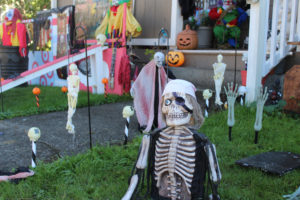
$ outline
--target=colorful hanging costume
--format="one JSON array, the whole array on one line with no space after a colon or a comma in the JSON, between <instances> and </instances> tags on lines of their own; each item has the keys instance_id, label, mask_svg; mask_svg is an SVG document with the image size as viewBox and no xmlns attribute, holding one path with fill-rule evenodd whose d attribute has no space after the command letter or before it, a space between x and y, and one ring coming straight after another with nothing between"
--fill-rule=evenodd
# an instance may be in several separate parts
<instances>
[{"instance_id":1,"label":"colorful hanging costume","mask_svg":"<svg viewBox=\"0 0 300 200\"><path fill-rule=\"evenodd\" d=\"M99 34L104 34L107 38L111 38L120 37L122 31L123 25L123 16L124 12L123 11L125 3L126 3L130 3L130 0L122 0L124 1L119 1L119 5L118 6L114 6L112 5L106 15L100 26L96 29L95 36ZM127 5L126 28L126 34L135 37L139 36L141 33L142 29L140 25L132 14L130 10L130 5L128 4Z\"/></svg>"},{"instance_id":2,"label":"colorful hanging costume","mask_svg":"<svg viewBox=\"0 0 300 200\"><path fill-rule=\"evenodd\" d=\"M236 37L238 41L240 37L240 30L239 26L246 20L248 16L246 12L242 9L238 7L233 6L225 10L223 7L220 7L212 8L209 13L209 17L213 20L217 20L215 26L213 30L218 43L221 44L227 42L231 45L229 46L235 47L235 43L236 43L235 39Z\"/></svg>"},{"instance_id":3,"label":"colorful hanging costume","mask_svg":"<svg viewBox=\"0 0 300 200\"><path fill-rule=\"evenodd\" d=\"M136 80L132 86L132 91L134 95L134 105L136 112L137 118L140 126L146 126L146 129L143 131L149 132L152 127L155 113L154 109L155 93L155 80L157 67L153 59L147 65L143 67ZM160 102L163 91L167 82L167 75L163 67L158 68L158 90L159 102ZM158 115L157 119L158 123L158 128L161 128L165 126L165 124L162 119L162 115L161 110L158 105Z\"/></svg>"},{"instance_id":4,"label":"colorful hanging costume","mask_svg":"<svg viewBox=\"0 0 300 200\"><path fill-rule=\"evenodd\" d=\"M26 27L22 22L21 24L22 17L18 9L12 9L7 12L12 16L8 18L6 15L5 20L5 22L1 24L0 29L0 38L1 36L3 46L19 46L19 52L22 57L24 57L28 54L26 49L27 45L26 36Z\"/></svg>"}]
</instances>

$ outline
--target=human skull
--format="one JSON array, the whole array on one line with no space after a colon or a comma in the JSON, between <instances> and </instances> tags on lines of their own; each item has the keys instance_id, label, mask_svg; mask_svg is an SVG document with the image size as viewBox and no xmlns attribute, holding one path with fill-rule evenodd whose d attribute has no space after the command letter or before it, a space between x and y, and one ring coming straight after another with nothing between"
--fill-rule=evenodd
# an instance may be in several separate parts
<instances>
[{"instance_id":1,"label":"human skull","mask_svg":"<svg viewBox=\"0 0 300 200\"><path fill-rule=\"evenodd\" d=\"M171 126L171 127L189 124L192 114L185 109L183 105L185 105L188 109L193 110L193 107L191 103L187 99L187 97L185 93L181 93L177 92L175 96L174 93L166 93L163 97L162 113L165 115L166 122L167 126Z\"/></svg>"},{"instance_id":2,"label":"human skull","mask_svg":"<svg viewBox=\"0 0 300 200\"><path fill-rule=\"evenodd\" d=\"M209 89L205 89L203 92L203 98L206 100L210 98L211 98L212 94L212 91Z\"/></svg>"},{"instance_id":3,"label":"human skull","mask_svg":"<svg viewBox=\"0 0 300 200\"><path fill-rule=\"evenodd\" d=\"M123 113L122 111L123 118L131 117L134 113L134 110L132 106L125 106L123 109Z\"/></svg>"},{"instance_id":4,"label":"human skull","mask_svg":"<svg viewBox=\"0 0 300 200\"><path fill-rule=\"evenodd\" d=\"M30 141L35 142L40 138L41 134L40 129L36 127L31 127L33 128L30 128L28 132L28 136L30 140Z\"/></svg>"},{"instance_id":5,"label":"human skull","mask_svg":"<svg viewBox=\"0 0 300 200\"><path fill-rule=\"evenodd\" d=\"M223 57L220 53L217 57L218 62L221 63L223 59Z\"/></svg>"},{"instance_id":6,"label":"human skull","mask_svg":"<svg viewBox=\"0 0 300 200\"><path fill-rule=\"evenodd\" d=\"M157 67L162 67L163 65L164 58L164 54L162 52L158 52L154 54L154 61Z\"/></svg>"},{"instance_id":7,"label":"human skull","mask_svg":"<svg viewBox=\"0 0 300 200\"><path fill-rule=\"evenodd\" d=\"M70 70L72 75L75 75L78 71L77 65L75 63L71 63L73 64L70 64L69 69Z\"/></svg>"},{"instance_id":8,"label":"human skull","mask_svg":"<svg viewBox=\"0 0 300 200\"><path fill-rule=\"evenodd\" d=\"M97 40L97 44L101 44L101 46L103 46L106 40L106 36L103 34L98 34L96 38Z\"/></svg>"}]
</instances>

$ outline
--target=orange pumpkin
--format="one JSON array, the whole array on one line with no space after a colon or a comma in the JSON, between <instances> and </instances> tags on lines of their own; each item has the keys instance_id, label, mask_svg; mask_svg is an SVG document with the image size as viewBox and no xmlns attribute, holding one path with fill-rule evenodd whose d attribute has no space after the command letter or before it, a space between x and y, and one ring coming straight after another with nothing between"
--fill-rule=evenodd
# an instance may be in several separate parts
<instances>
[{"instance_id":1,"label":"orange pumpkin","mask_svg":"<svg viewBox=\"0 0 300 200\"><path fill-rule=\"evenodd\" d=\"M107 78L103 78L102 81L103 84L107 84L108 83L108 79Z\"/></svg>"},{"instance_id":2,"label":"orange pumpkin","mask_svg":"<svg viewBox=\"0 0 300 200\"><path fill-rule=\"evenodd\" d=\"M5 80L2 76L1 81L2 82Z\"/></svg>"},{"instance_id":3,"label":"orange pumpkin","mask_svg":"<svg viewBox=\"0 0 300 200\"><path fill-rule=\"evenodd\" d=\"M184 61L184 56L182 52L176 51L170 51L166 56L166 62L167 62L169 66L175 67L179 67L179 66L183 65Z\"/></svg>"},{"instance_id":4,"label":"orange pumpkin","mask_svg":"<svg viewBox=\"0 0 300 200\"><path fill-rule=\"evenodd\" d=\"M40 90L38 87L34 87L36 88L33 88L32 93L35 95L39 95L41 91Z\"/></svg>"},{"instance_id":5,"label":"orange pumpkin","mask_svg":"<svg viewBox=\"0 0 300 200\"><path fill-rule=\"evenodd\" d=\"M191 30L189 25L187 23L185 30L181 32L177 35L177 40L176 44L178 49L183 50L187 50L196 49L198 46L198 36L196 31Z\"/></svg>"},{"instance_id":6,"label":"orange pumpkin","mask_svg":"<svg viewBox=\"0 0 300 200\"><path fill-rule=\"evenodd\" d=\"M68 89L66 86L63 86L61 89L62 92L65 93L69 90Z\"/></svg>"}]
</instances>

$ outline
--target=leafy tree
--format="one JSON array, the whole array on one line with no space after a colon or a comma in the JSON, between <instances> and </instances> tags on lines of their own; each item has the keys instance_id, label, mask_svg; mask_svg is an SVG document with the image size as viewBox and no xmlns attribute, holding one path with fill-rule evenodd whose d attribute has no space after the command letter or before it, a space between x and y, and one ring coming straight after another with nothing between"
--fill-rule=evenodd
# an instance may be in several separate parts
<instances>
[{"instance_id":1,"label":"leafy tree","mask_svg":"<svg viewBox=\"0 0 300 200\"><path fill-rule=\"evenodd\" d=\"M1 14L2 14L9 8L18 8L21 13L24 19L30 19L35 17L37 12L42 10L45 9L50 9L51 5L51 0L0 0L0 4Z\"/></svg>"}]
</instances>

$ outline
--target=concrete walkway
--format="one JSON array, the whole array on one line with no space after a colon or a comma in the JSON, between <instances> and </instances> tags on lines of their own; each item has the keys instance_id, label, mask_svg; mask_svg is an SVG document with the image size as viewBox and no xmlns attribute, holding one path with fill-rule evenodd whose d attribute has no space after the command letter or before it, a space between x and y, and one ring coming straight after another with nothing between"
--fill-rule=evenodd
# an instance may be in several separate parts
<instances>
[{"instance_id":1,"label":"concrete walkway","mask_svg":"<svg viewBox=\"0 0 300 200\"><path fill-rule=\"evenodd\" d=\"M0 170L9 170L21 166L29 166L31 163L31 143L28 138L27 131L32 127L38 127L41 131L41 137L37 143L37 159L46 162L50 162L57 159L58 155L64 156L77 154L77 153L86 151L89 147L88 108L78 108L73 118L73 124L75 125L76 137L75 146L73 140L73 136L68 133L65 128L67 119L67 111L47 113L25 117L19 117L12 119L4 120L0 121L0 149ZM123 107L127 105L132 105L132 101L128 102L124 102L91 107L91 115L92 135L93 145L109 143L122 143L124 140L124 132L125 120L122 116ZM129 139L132 139L138 133L138 125L135 115L130 120Z\"/></svg>"}]
</instances>

